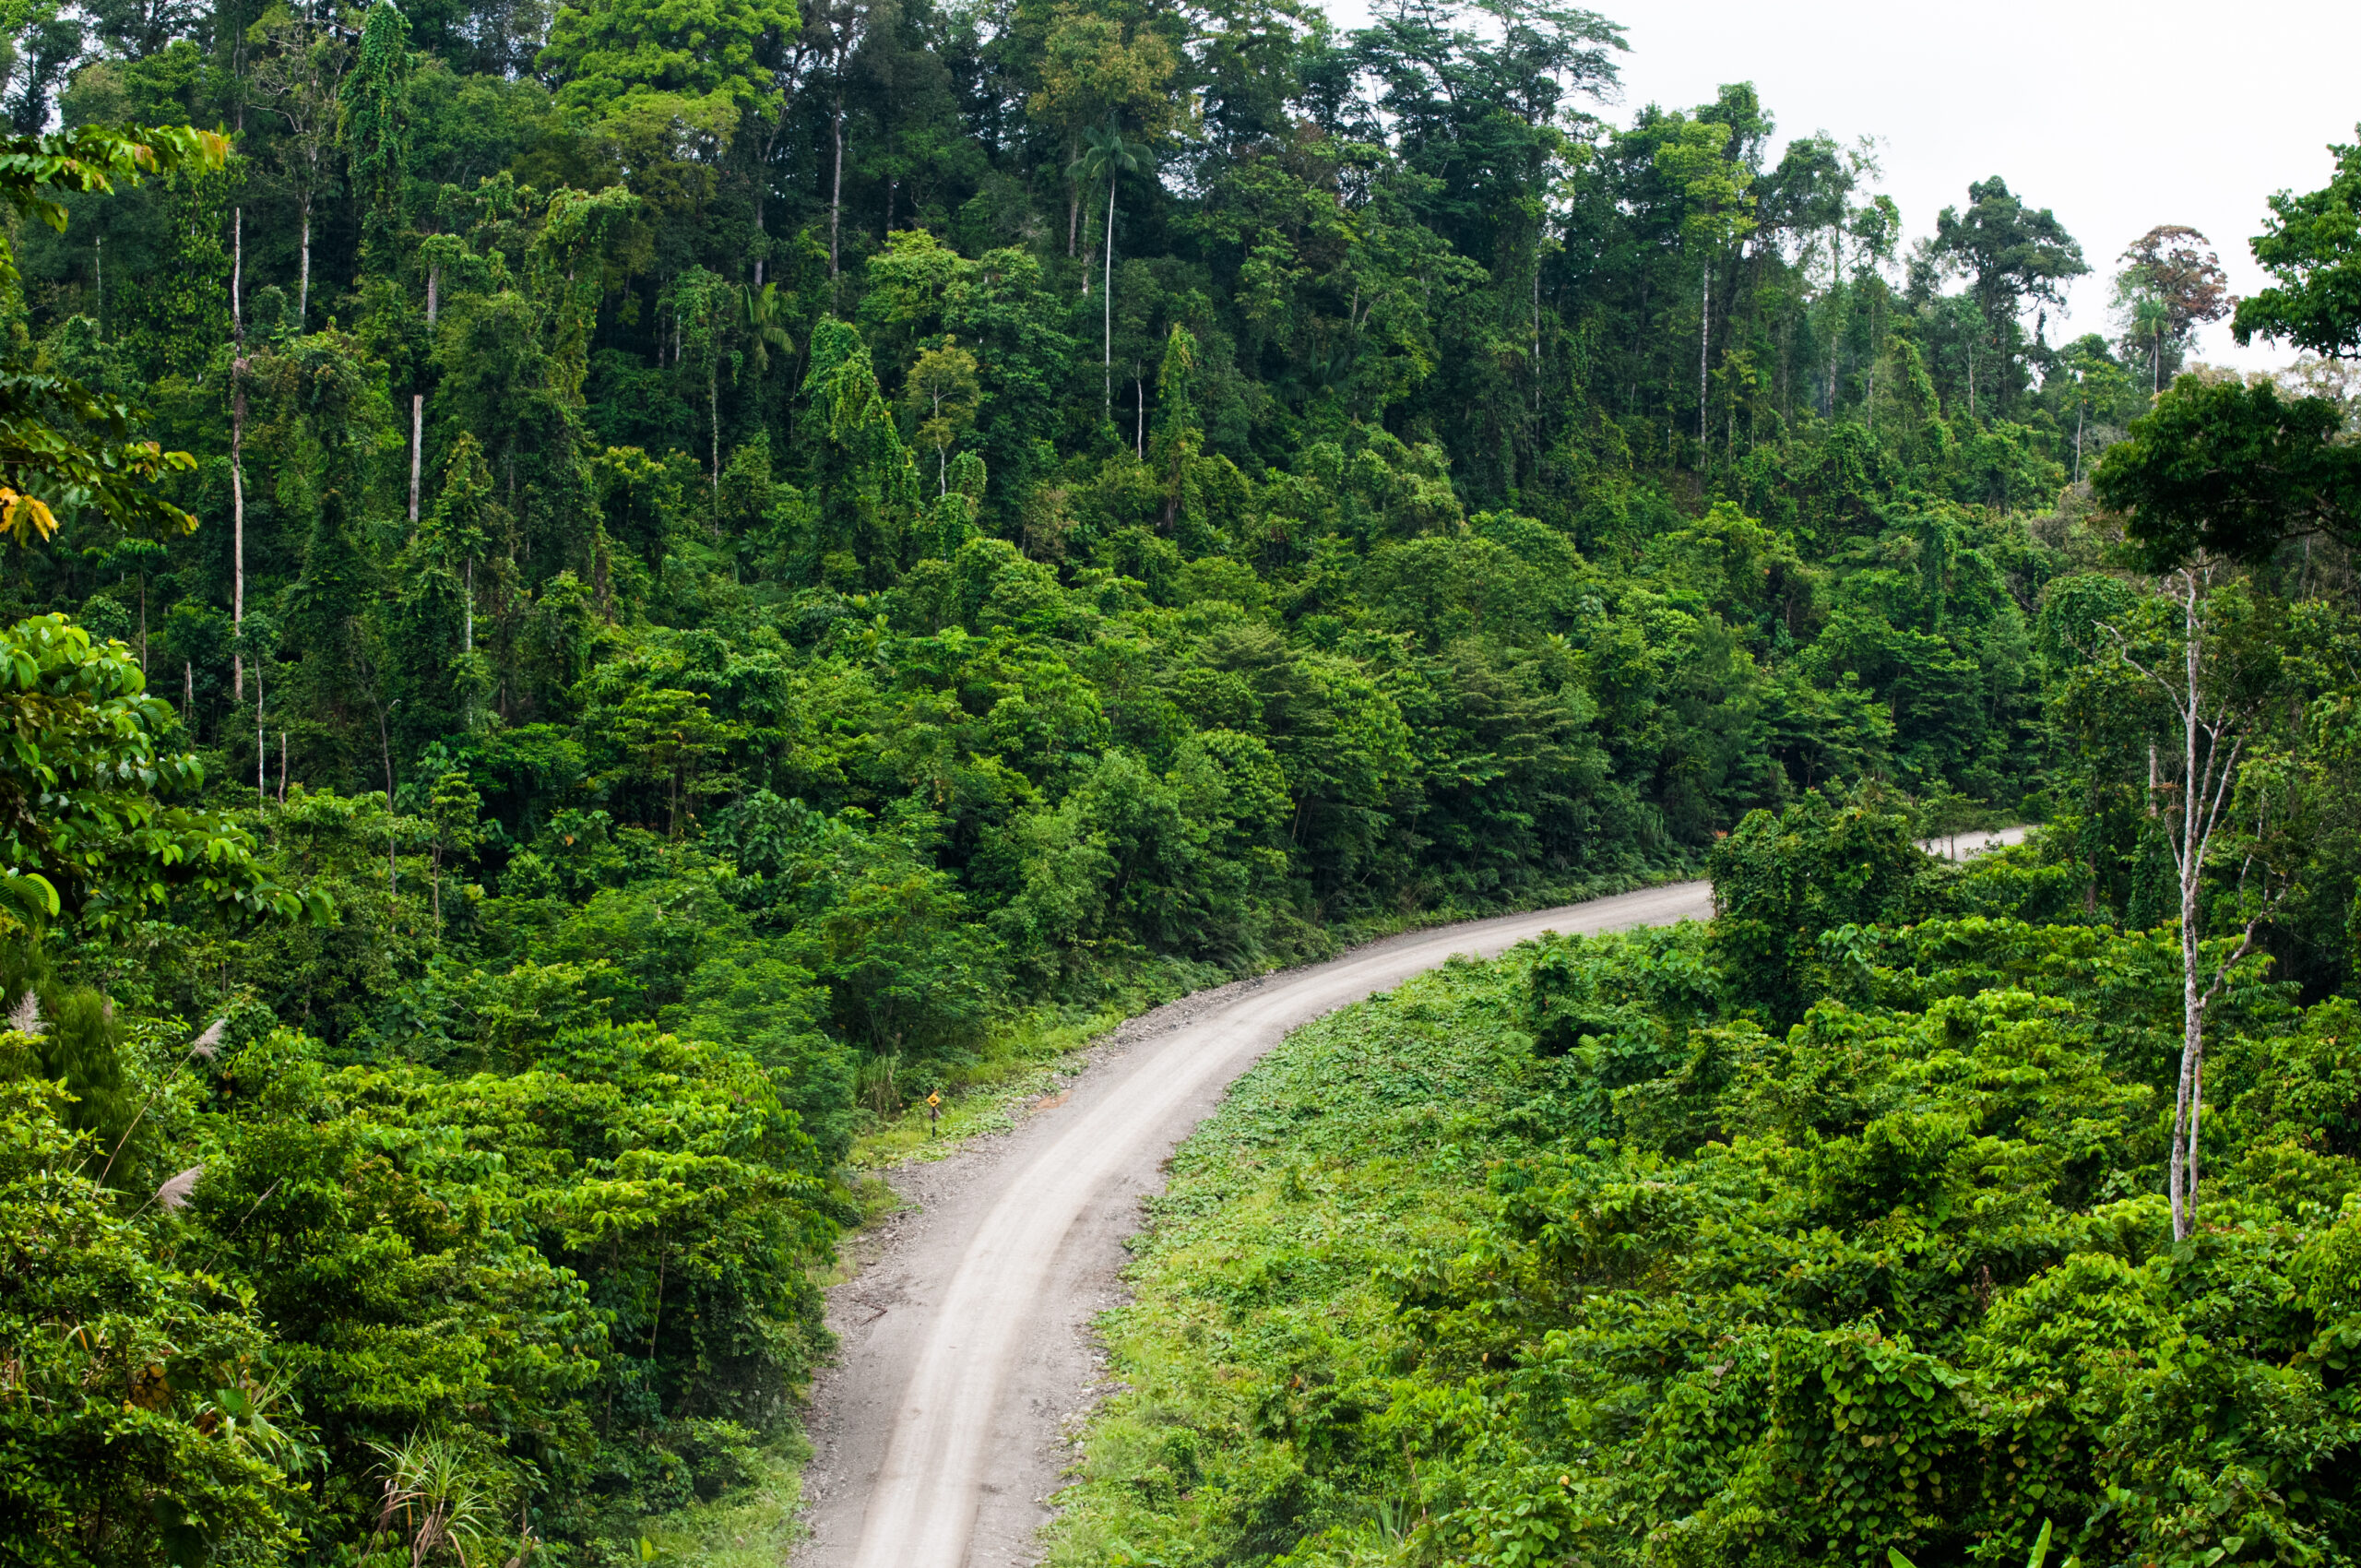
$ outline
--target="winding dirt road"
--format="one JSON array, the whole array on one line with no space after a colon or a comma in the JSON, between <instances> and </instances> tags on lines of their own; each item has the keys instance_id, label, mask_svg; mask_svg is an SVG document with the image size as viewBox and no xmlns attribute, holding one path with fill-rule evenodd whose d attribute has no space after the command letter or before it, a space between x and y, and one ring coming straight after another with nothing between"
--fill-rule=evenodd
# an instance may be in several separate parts
<instances>
[{"instance_id":1,"label":"winding dirt road","mask_svg":"<svg viewBox=\"0 0 2361 1568\"><path fill-rule=\"evenodd\" d=\"M832 1294L829 1319L843 1341L837 1360L814 1390L808 1489L814 1534L796 1558L807 1568L991 1568L1029 1562L1067 1455L1063 1440L1101 1373L1087 1327L1118 1297L1124 1240L1139 1227L1141 1196L1161 1188L1163 1162L1242 1072L1297 1026L1382 991L1457 954L1494 955L1543 932L1596 932L1709 916L1709 885L1692 882L1387 939L1326 963L1204 992L1133 1020L1095 1050L1083 1074L1010 1133L896 1177L913 1209L886 1229L879 1256Z\"/></svg>"}]
</instances>

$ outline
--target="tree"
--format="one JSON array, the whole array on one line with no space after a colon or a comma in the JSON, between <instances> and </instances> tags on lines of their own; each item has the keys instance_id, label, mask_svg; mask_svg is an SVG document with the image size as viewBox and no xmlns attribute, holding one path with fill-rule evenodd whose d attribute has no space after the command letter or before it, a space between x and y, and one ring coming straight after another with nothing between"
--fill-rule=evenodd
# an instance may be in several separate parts
<instances>
[{"instance_id":1,"label":"tree","mask_svg":"<svg viewBox=\"0 0 2361 1568\"><path fill-rule=\"evenodd\" d=\"M340 84L350 64L350 50L335 27L277 4L248 30L248 41L265 50L252 76L263 105L282 119L287 133L278 150L281 173L294 188L300 209L300 266L295 322L298 332L307 330L314 205L332 182L332 151L338 137Z\"/></svg>"},{"instance_id":2,"label":"tree","mask_svg":"<svg viewBox=\"0 0 2361 1568\"><path fill-rule=\"evenodd\" d=\"M6 23L1 33L12 56L5 63L17 68L12 73L0 66L0 84L15 76L18 89L1 106L13 131L19 135L39 135L49 124L53 93L68 76L83 51L86 32L77 18L60 14L62 7L55 4L29 4L17 0L15 4L0 7L0 21Z\"/></svg>"},{"instance_id":3,"label":"tree","mask_svg":"<svg viewBox=\"0 0 2361 1568\"><path fill-rule=\"evenodd\" d=\"M779 293L774 282L754 287L743 287L739 291L736 315L732 327L745 347L733 362L751 367L758 396L772 369L774 352L785 359L795 352L795 342L787 326L792 301Z\"/></svg>"},{"instance_id":4,"label":"tree","mask_svg":"<svg viewBox=\"0 0 2361 1568\"><path fill-rule=\"evenodd\" d=\"M919 443L937 450L939 493L947 493L947 453L961 433L974 423L979 398L977 359L973 353L947 339L943 345L923 351L906 378L903 401L911 413Z\"/></svg>"},{"instance_id":5,"label":"tree","mask_svg":"<svg viewBox=\"0 0 2361 1568\"><path fill-rule=\"evenodd\" d=\"M198 791L204 776L196 758L160 743L174 721L168 705L147 693L135 656L120 643L101 643L59 614L29 618L0 634L0 729L9 742L0 749L0 934L36 930L62 916L102 932L136 922L184 888L204 906L230 915L303 912L304 902L274 883L255 856L253 837L217 814L175 802Z\"/></svg>"},{"instance_id":6,"label":"tree","mask_svg":"<svg viewBox=\"0 0 2361 1568\"><path fill-rule=\"evenodd\" d=\"M2031 209L1997 177L1970 184L1966 210L1946 207L1940 215L1929 252L1931 258L1971 279L1971 295L1982 319L1976 338L1996 344L2005 331L2012 337L2028 301L2062 306L2061 284L2090 270L2079 245L2049 209ZM1974 410L1976 354L1971 344L1968 364L1971 414Z\"/></svg>"},{"instance_id":7,"label":"tree","mask_svg":"<svg viewBox=\"0 0 2361 1568\"><path fill-rule=\"evenodd\" d=\"M841 273L840 232L842 213L846 100L849 61L864 37L869 20L869 7L857 0L811 0L807 30L817 36L815 50L827 57L830 89L829 124L831 144L829 175L828 265L832 288Z\"/></svg>"},{"instance_id":8,"label":"tree","mask_svg":"<svg viewBox=\"0 0 2361 1568\"><path fill-rule=\"evenodd\" d=\"M2092 333L2060 349L2058 362L2060 373L2072 386L2074 411L2074 442L2071 481L2078 485L2082 481L2085 426L2094 405L2104 410L2114 408L2132 384L2121 366L2110 356L2105 339Z\"/></svg>"},{"instance_id":9,"label":"tree","mask_svg":"<svg viewBox=\"0 0 2361 1568\"><path fill-rule=\"evenodd\" d=\"M690 0L685 4L660 4L651 0L593 0L592 5L558 7L538 65L558 84L555 101L569 121L587 132L635 193L674 212L693 211L709 197L721 166L742 130L777 118L781 107L780 73L801 21L792 5L775 0Z\"/></svg>"},{"instance_id":10,"label":"tree","mask_svg":"<svg viewBox=\"0 0 2361 1568\"><path fill-rule=\"evenodd\" d=\"M2207 1015L2238 964L2257 949L2258 932L2290 888L2285 870L2258 835L2244 835L2226 807L2288 814L2289 800L2258 803L2240 794L2241 764L2267 707L2282 693L2280 656L2272 628L2251 596L2226 581L2221 564L2201 559L2175 570L2165 585L2177 615L2143 628L2111 628L2118 657L2165 697L2182 732L2177 780L2167 773L2155 783L2178 885L2177 914L2182 976L2182 1045L2167 1174L2176 1241L2186 1241L2193 1231L2198 1194ZM2244 922L2239 944L2206 975L2203 897L2208 874L2234 840L2248 862L2238 878Z\"/></svg>"},{"instance_id":11,"label":"tree","mask_svg":"<svg viewBox=\"0 0 2361 1568\"><path fill-rule=\"evenodd\" d=\"M1027 119L1052 132L1065 150L1069 182L1067 256L1075 255L1086 182L1082 160L1094 126L1130 121L1155 134L1175 124L1176 107L1167 86L1180 64L1169 42L1152 28L1130 25L1111 11L1060 0L1045 11L1031 4L1019 8L1016 19L1021 41L1038 52L1037 84L1025 101Z\"/></svg>"},{"instance_id":12,"label":"tree","mask_svg":"<svg viewBox=\"0 0 2361 1568\"><path fill-rule=\"evenodd\" d=\"M1145 172L1151 154L1146 147L1126 141L1118 125L1111 118L1106 126L1084 129L1086 148L1073 165L1078 182L1085 186L1104 180L1108 194L1108 208L1104 237L1106 248L1102 306L1104 334L1103 350L1103 411L1111 418L1112 275L1114 254L1116 196L1121 175Z\"/></svg>"},{"instance_id":13,"label":"tree","mask_svg":"<svg viewBox=\"0 0 2361 1568\"><path fill-rule=\"evenodd\" d=\"M268 1419L283 1392L266 1369L270 1337L250 1305L224 1297L200 1271L189 1274L97 1177L106 1155L89 1134L71 1130L58 1087L23 1061L39 1042L15 1028L0 1032L0 1344L7 1349L12 1397L0 1403L0 1446L10 1457L1 1505L13 1557L64 1568L279 1558L297 1538L305 1490L288 1474L307 1463L303 1445Z\"/></svg>"},{"instance_id":14,"label":"tree","mask_svg":"<svg viewBox=\"0 0 2361 1568\"><path fill-rule=\"evenodd\" d=\"M2251 242L2255 258L2278 282L2238 303L2233 321L2232 334L2242 347L2257 337L2287 343L2332 358L2361 357L2361 144L2331 146L2337 160L2336 171L2328 186L2298 196L2283 191L2270 198L2272 216L2265 221L2265 232Z\"/></svg>"},{"instance_id":15,"label":"tree","mask_svg":"<svg viewBox=\"0 0 2361 1568\"><path fill-rule=\"evenodd\" d=\"M2182 350L2197 327L2228 315L2227 278L2203 233L2182 225L2159 225L2126 249L2114 286L2117 305L2127 310L2132 338L2146 341L2152 360L2152 393L2162 393L2161 372L2167 346Z\"/></svg>"},{"instance_id":16,"label":"tree","mask_svg":"<svg viewBox=\"0 0 2361 1568\"><path fill-rule=\"evenodd\" d=\"M713 716L704 695L675 689L632 691L610 717L611 742L625 758L625 775L662 784L665 790L670 836L680 837L683 810L692 808L701 787L712 784L705 776L711 764L724 756L731 743L743 738L743 727Z\"/></svg>"},{"instance_id":17,"label":"tree","mask_svg":"<svg viewBox=\"0 0 2361 1568\"><path fill-rule=\"evenodd\" d=\"M721 466L718 408L718 380L727 350L725 339L734 327L751 322L744 292L702 267L694 267L677 279L666 299L666 309L678 324L681 364L702 370L708 411L709 479L713 493L718 498Z\"/></svg>"},{"instance_id":18,"label":"tree","mask_svg":"<svg viewBox=\"0 0 2361 1568\"><path fill-rule=\"evenodd\" d=\"M465 772L448 771L436 778L431 794L428 815L433 829L431 877L433 916L438 932L442 929L441 879L445 859L469 857L482 841L481 822L482 800Z\"/></svg>"},{"instance_id":19,"label":"tree","mask_svg":"<svg viewBox=\"0 0 2361 1568\"><path fill-rule=\"evenodd\" d=\"M738 327L744 335L747 345L747 356L752 362L757 378L768 374L772 351L791 356L795 345L786 325L789 303L778 293L776 283L742 289Z\"/></svg>"},{"instance_id":20,"label":"tree","mask_svg":"<svg viewBox=\"0 0 2361 1568\"><path fill-rule=\"evenodd\" d=\"M408 624L397 657L423 677L410 683L414 702L423 696L427 712L413 719L445 714L465 731L478 728L482 683L477 653L478 565L490 553L507 519L494 494L493 479L480 445L471 434L462 433L454 440L435 503L415 535L399 573L400 602ZM457 647L449 646L448 608L457 610Z\"/></svg>"},{"instance_id":21,"label":"tree","mask_svg":"<svg viewBox=\"0 0 2361 1568\"><path fill-rule=\"evenodd\" d=\"M357 60L341 90L338 128L354 182L380 219L392 217L409 171L413 139L411 82L414 68L408 21L391 0L380 0L369 12L362 31Z\"/></svg>"},{"instance_id":22,"label":"tree","mask_svg":"<svg viewBox=\"0 0 2361 1568\"><path fill-rule=\"evenodd\" d=\"M2028 300L2062 306L2061 283L2089 271L2079 245L2049 209L2030 210L1999 177L1970 184L1968 208L1945 208L1938 220L1933 253L1969 278L1978 304L1990 322L2014 321Z\"/></svg>"},{"instance_id":23,"label":"tree","mask_svg":"<svg viewBox=\"0 0 2361 1568\"><path fill-rule=\"evenodd\" d=\"M2267 378L2251 384L2183 376L2106 455L2094 475L2094 490L2105 505L2127 515L2129 535L2151 570L2171 570L2206 552L2248 562L2265 557L2285 539L2316 531L2347 540L2361 540L2361 447L2339 439L2345 421L2343 408L2326 397L2286 398Z\"/></svg>"},{"instance_id":24,"label":"tree","mask_svg":"<svg viewBox=\"0 0 2361 1568\"><path fill-rule=\"evenodd\" d=\"M132 434L143 416L125 401L94 390L76 378L20 364L12 353L0 366L0 528L20 545L49 538L57 527L56 506L93 507L125 530L163 535L184 533L196 526L192 514L154 493L153 481L172 471L194 469L194 458ZM62 234L67 223L66 194L100 196L148 175L221 167L229 150L223 137L185 128L93 125L65 132L0 138L0 197L18 219L33 218ZM20 284L15 244L0 232L0 291L14 291Z\"/></svg>"},{"instance_id":25,"label":"tree","mask_svg":"<svg viewBox=\"0 0 2361 1568\"><path fill-rule=\"evenodd\" d=\"M627 113L636 104L718 131L725 139L736 130L738 114L777 113L778 93L774 76L801 22L795 9L772 0L694 0L686 6L658 6L645 0L595 0L590 6L560 9L540 64L561 82L558 103L595 122Z\"/></svg>"},{"instance_id":26,"label":"tree","mask_svg":"<svg viewBox=\"0 0 2361 1568\"><path fill-rule=\"evenodd\" d=\"M1655 155L1655 168L1678 194L1681 205L1680 233L1684 247L1699 255L1698 467L1704 467L1706 453L1713 274L1715 256L1754 228L1750 169L1732 154L1739 128L1729 122L1702 118L1676 120Z\"/></svg>"},{"instance_id":27,"label":"tree","mask_svg":"<svg viewBox=\"0 0 2361 1568\"><path fill-rule=\"evenodd\" d=\"M2145 292L2137 292L2126 301L2127 347L2144 342L2152 362L2152 396L2161 393L2161 370L2164 355L2164 343L2171 315L2169 308L2162 299Z\"/></svg>"}]
</instances>

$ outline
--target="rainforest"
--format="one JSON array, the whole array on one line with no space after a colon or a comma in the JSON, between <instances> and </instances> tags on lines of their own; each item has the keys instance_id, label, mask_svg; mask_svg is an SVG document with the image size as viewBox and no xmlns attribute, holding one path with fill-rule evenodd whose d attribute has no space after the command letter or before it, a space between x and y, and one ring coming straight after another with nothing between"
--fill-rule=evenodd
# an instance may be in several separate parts
<instances>
[{"instance_id":1,"label":"rainforest","mask_svg":"<svg viewBox=\"0 0 2361 1568\"><path fill-rule=\"evenodd\" d=\"M51 1568L783 1562L839 1245L893 1199L875 1175L937 1129L987 1128L1070 1049L1145 1005L1411 927L1710 875L1711 926L1545 943L1419 980L1291 1039L1185 1150L1108 1341L1127 1385L1097 1420L1050 1551L1087 1563L2017 1563L2040 1541L2087 1564L2361 1563L2361 148L2331 147L2249 244L2272 287L2234 301L2212 240L2181 224L2078 238L2044 204L2041 170L1999 171L1904 227L1867 126L1797 136L1743 82L1700 104L1625 103L1616 18L1510 1L1401 0L1355 30L1293 0L10 0L0 57L0 1560ZM2061 339L2062 290L2094 270L2115 281L2115 326ZM2198 362L2209 323L2288 353L2272 375ZM1961 866L1917 844L2017 823L2027 842Z\"/></svg>"}]
</instances>

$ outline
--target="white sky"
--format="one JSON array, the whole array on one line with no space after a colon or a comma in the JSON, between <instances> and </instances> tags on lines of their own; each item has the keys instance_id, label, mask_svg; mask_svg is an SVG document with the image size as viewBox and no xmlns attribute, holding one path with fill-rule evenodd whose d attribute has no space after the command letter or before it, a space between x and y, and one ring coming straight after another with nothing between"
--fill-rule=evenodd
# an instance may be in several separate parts
<instances>
[{"instance_id":1,"label":"white sky","mask_svg":"<svg viewBox=\"0 0 2361 1568\"><path fill-rule=\"evenodd\" d=\"M1620 57L1624 100L1605 113L1619 122L1648 101L1681 108L1710 101L1723 82L1751 80L1779 127L1768 162L1787 137L1825 131L1845 143L1865 133L1881 138L1882 189L1898 202L1910 239L1930 232L1940 208L1964 203L1968 183L1998 174L2031 206L2052 208L2094 269L2070 290L2070 320L2048 326L2053 344L2089 331L2109 332L2108 279L2124 247L2157 223L2187 223L2210 236L2238 294L2265 284L2247 247L2274 191L2324 186L2333 170L2328 142L2354 142L2361 110L2361 0L2247 0L2227 6L2184 0L1985 0L1966 6L1838 0L1693 0L1642 6L1631 0L1578 0L1626 27L1631 51ZM2222 324L2202 330L2192 357L2260 369L2293 357L2264 343L2239 351ZM1340 29L1364 25L1369 0L1326 0Z\"/></svg>"}]
</instances>

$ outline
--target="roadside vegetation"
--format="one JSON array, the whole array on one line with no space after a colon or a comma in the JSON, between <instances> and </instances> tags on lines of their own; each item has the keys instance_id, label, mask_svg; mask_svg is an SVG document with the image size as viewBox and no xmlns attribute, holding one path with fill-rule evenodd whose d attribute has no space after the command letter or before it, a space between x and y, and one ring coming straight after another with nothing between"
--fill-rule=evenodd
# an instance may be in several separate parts
<instances>
[{"instance_id":1,"label":"roadside vegetation","mask_svg":"<svg viewBox=\"0 0 2361 1568\"><path fill-rule=\"evenodd\" d=\"M2361 1008L2244 970L2221 992L2194 1229L2177 1241L2167 1179L2183 998L2175 940L2043 906L2058 867L2056 838L1953 870L1913 854L1903 820L1869 799L1747 826L1715 864L1723 914L1713 925L1530 943L1495 963L1459 962L1291 1035L1181 1149L1132 1274L1136 1299L1105 1321L1120 1390L1088 1426L1051 1561L1063 1564L1634 1564L2023 1562L2047 1529L2058 1562L2167 1564L2354 1562L2361 1534ZM1881 875L1814 910L1822 965L1767 981L1751 934L1762 885L1835 848Z\"/></svg>"}]
</instances>

